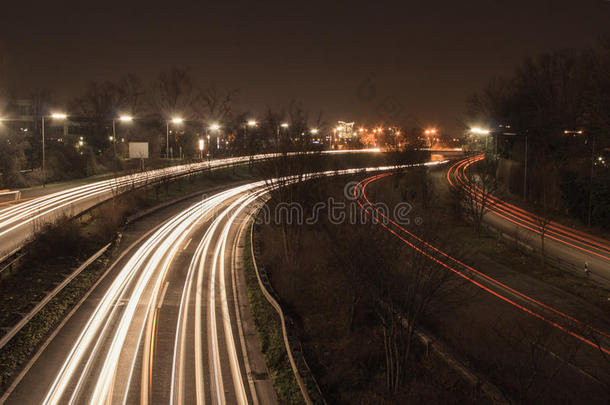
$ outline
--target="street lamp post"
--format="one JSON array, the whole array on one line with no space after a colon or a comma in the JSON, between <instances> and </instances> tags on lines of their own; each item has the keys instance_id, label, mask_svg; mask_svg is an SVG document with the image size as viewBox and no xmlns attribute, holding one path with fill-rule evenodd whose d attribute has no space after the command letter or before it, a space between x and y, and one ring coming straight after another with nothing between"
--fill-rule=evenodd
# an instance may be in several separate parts
<instances>
[{"instance_id":1,"label":"street lamp post","mask_svg":"<svg viewBox=\"0 0 610 405\"><path fill-rule=\"evenodd\" d=\"M487 130L488 129L483 129L476 127L472 128L471 128L470 132L474 134L481 135L486 135L485 140L485 151L487 154L488 144L488 139L491 131Z\"/></svg>"},{"instance_id":2,"label":"street lamp post","mask_svg":"<svg viewBox=\"0 0 610 405\"><path fill-rule=\"evenodd\" d=\"M42 157L42 167L43 187L46 187L46 176L45 141L45 118L44 113L41 117L41 123ZM61 113L53 113L50 118L57 119L65 119L68 115Z\"/></svg>"},{"instance_id":3,"label":"street lamp post","mask_svg":"<svg viewBox=\"0 0 610 405\"><path fill-rule=\"evenodd\" d=\"M116 158L116 138L117 140L116 133L115 123L116 119L114 117L112 120L112 130L113 136L112 134L113 148L113 152ZM120 122L131 122L133 119L133 117L125 115L123 115L118 118Z\"/></svg>"},{"instance_id":4,"label":"street lamp post","mask_svg":"<svg viewBox=\"0 0 610 405\"><path fill-rule=\"evenodd\" d=\"M216 123L213 124L208 128L213 131L216 131L216 138L217 150L221 149L220 148L219 133L220 125ZM208 137L209 139L209 134Z\"/></svg>"},{"instance_id":5,"label":"street lamp post","mask_svg":"<svg viewBox=\"0 0 610 405\"><path fill-rule=\"evenodd\" d=\"M166 121L166 158L170 159L169 152L169 125L170 121ZM171 119L171 123L175 124L179 124L183 123L184 119L177 117L175 117ZM173 151L172 153L172 158L173 156Z\"/></svg>"},{"instance_id":6,"label":"street lamp post","mask_svg":"<svg viewBox=\"0 0 610 405\"><path fill-rule=\"evenodd\" d=\"M247 149L247 128L250 127L255 127L257 124L257 122L253 120L249 120L244 127L244 151L248 150Z\"/></svg>"}]
</instances>

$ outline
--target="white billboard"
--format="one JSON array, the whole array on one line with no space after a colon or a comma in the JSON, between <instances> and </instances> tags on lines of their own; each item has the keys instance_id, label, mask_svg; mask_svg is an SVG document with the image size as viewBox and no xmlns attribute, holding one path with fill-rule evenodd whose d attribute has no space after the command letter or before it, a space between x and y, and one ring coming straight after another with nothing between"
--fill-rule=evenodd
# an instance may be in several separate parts
<instances>
[{"instance_id":1,"label":"white billboard","mask_svg":"<svg viewBox=\"0 0 610 405\"><path fill-rule=\"evenodd\" d=\"M149 146L148 142L129 142L129 158L149 158Z\"/></svg>"}]
</instances>

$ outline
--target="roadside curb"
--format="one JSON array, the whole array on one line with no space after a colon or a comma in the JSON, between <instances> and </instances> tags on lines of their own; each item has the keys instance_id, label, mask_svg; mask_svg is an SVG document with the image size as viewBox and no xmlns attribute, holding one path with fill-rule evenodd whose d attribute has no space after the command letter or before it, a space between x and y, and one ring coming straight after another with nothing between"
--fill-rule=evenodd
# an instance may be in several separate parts
<instances>
[{"instance_id":1,"label":"roadside curb","mask_svg":"<svg viewBox=\"0 0 610 405\"><path fill-rule=\"evenodd\" d=\"M253 216L253 220L250 227L250 246L253 263L259 286L268 302L273 306L279 316L282 327L282 333L287 354L289 358L293 372L305 401L308 405L317 404L327 404L315 379L305 359L301 343L295 332L295 324L293 320L285 314L279 302L279 298L272 286L266 272L264 266L258 266L256 262L260 260L260 247L258 239L254 239L255 228L259 215L262 211L260 206Z\"/></svg>"}]
</instances>

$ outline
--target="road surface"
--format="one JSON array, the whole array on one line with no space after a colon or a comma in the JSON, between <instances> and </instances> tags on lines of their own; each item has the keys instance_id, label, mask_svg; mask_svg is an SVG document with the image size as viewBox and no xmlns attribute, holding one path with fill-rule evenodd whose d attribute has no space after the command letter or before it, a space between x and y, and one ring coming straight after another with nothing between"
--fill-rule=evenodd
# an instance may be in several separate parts
<instances>
[{"instance_id":1,"label":"road surface","mask_svg":"<svg viewBox=\"0 0 610 405\"><path fill-rule=\"evenodd\" d=\"M591 327L574 317L524 294L490 277L484 273L464 263L425 241L387 216L372 203L366 194L366 189L368 185L392 175L392 173L385 173L369 177L361 182L354 190L354 196L360 196L358 202L363 210L377 219L378 223L412 248L460 277L472 283L487 292L523 311L571 335L592 348L603 351L606 355L610 355L610 332Z\"/></svg>"},{"instance_id":2,"label":"road surface","mask_svg":"<svg viewBox=\"0 0 610 405\"><path fill-rule=\"evenodd\" d=\"M71 217L115 196L133 189L166 179L191 174L205 170L246 163L250 161L258 161L275 157L278 154L260 154L258 155L227 158L175 166L147 171L94 182L64 189L30 199L17 204L6 206L0 209L0 261L12 252L21 247L43 224L52 222L63 216ZM326 151L323 153L356 153L378 151L373 149Z\"/></svg>"},{"instance_id":3,"label":"road surface","mask_svg":"<svg viewBox=\"0 0 610 405\"><path fill-rule=\"evenodd\" d=\"M505 202L490 195L489 211L482 220L509 235L515 235L517 229L520 240L539 251L541 247L541 234L544 227L544 244L545 254L564 262L569 263L584 272L584 264L587 263L591 274L603 278L606 283L610 283L610 241L589 234L540 217L514 205ZM450 167L446 177L451 187L460 187L473 195L480 196L481 192L477 187L470 184L465 173L468 167L483 159L483 154L459 161Z\"/></svg>"},{"instance_id":4,"label":"road surface","mask_svg":"<svg viewBox=\"0 0 610 405\"><path fill-rule=\"evenodd\" d=\"M275 395L269 381L256 377L266 373L258 343L247 320L248 314L242 287L241 294L235 280L239 280L238 265L240 241L245 227L260 196L274 183L254 182L225 190L189 206L147 232L113 264L92 292L56 332L44 349L30 363L5 395L7 404L94 404L111 403L132 404L273 403ZM395 166L316 173L311 176L319 176L394 169Z\"/></svg>"}]
</instances>

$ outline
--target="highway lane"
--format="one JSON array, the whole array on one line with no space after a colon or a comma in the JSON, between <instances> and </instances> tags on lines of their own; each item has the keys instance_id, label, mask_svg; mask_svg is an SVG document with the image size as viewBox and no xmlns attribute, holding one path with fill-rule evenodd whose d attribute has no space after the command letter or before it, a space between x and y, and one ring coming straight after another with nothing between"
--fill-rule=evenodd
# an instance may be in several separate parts
<instances>
[{"instance_id":1,"label":"highway lane","mask_svg":"<svg viewBox=\"0 0 610 405\"><path fill-rule=\"evenodd\" d=\"M49 194L30 199L20 203L6 206L0 209L0 259L22 246L42 224L54 221L63 216L74 216L90 208L119 194L165 179L188 175L205 170L212 170L227 166L244 164L250 161L260 161L278 156L275 154L260 154L258 155L226 158L175 166L142 172L94 182L53 192ZM324 154L349 153L364 153L378 151L377 149L363 149L357 150L325 151Z\"/></svg>"},{"instance_id":2,"label":"highway lane","mask_svg":"<svg viewBox=\"0 0 610 405\"><path fill-rule=\"evenodd\" d=\"M610 332L593 327L558 309L544 303L494 279L483 272L468 265L434 246L416 235L387 216L372 203L366 193L366 189L370 184L388 177L393 173L386 173L369 177L361 181L354 190L354 196L358 198L359 205L366 213L376 219L378 224L386 229L411 248L453 273L488 293L524 312L574 337L595 351L601 351L606 355L610 355Z\"/></svg>"},{"instance_id":3,"label":"highway lane","mask_svg":"<svg viewBox=\"0 0 610 405\"><path fill-rule=\"evenodd\" d=\"M153 403L256 403L259 396L269 398L268 388L251 380L247 353L259 350L258 345L246 345L237 309L245 304L236 302L235 269L234 262L241 231L259 197L271 186L264 182L255 182L226 190L194 204L167 220L140 242L117 266L110 278L98 286L91 297L67 324L62 338L52 341L8 397L7 404ZM317 176L354 173L363 169L311 174ZM371 171L394 169L385 167L365 169Z\"/></svg>"},{"instance_id":4,"label":"highway lane","mask_svg":"<svg viewBox=\"0 0 610 405\"><path fill-rule=\"evenodd\" d=\"M58 362L56 371L49 373L46 382L38 380L34 383L50 387L44 392L19 387L7 403L45 403L49 404L82 403L252 403L252 397L244 370L241 345L235 337L236 330L230 260L237 239L235 227L240 225L239 217L258 194L252 191L263 183L254 183L247 186L233 188L196 204L167 221L146 240L121 267L114 279L97 298L95 306L71 345L63 362ZM212 359L213 368L207 367L208 359ZM54 367L41 364L45 369Z\"/></svg>"},{"instance_id":5,"label":"highway lane","mask_svg":"<svg viewBox=\"0 0 610 405\"><path fill-rule=\"evenodd\" d=\"M586 261L592 274L602 277L606 282L610 284L610 241L586 233L563 225L552 220L546 225L545 234L545 253L564 262L569 263L583 270ZM512 204L507 203L491 195L490 199L489 212L484 216L484 221L505 233L513 236L518 228L520 240L539 250L541 247L541 221L538 216ZM483 159L484 155L480 155L459 161L451 166L448 171L446 177L451 187L460 187L479 198L481 191L476 185L470 184L465 173L468 167Z\"/></svg>"}]
</instances>

